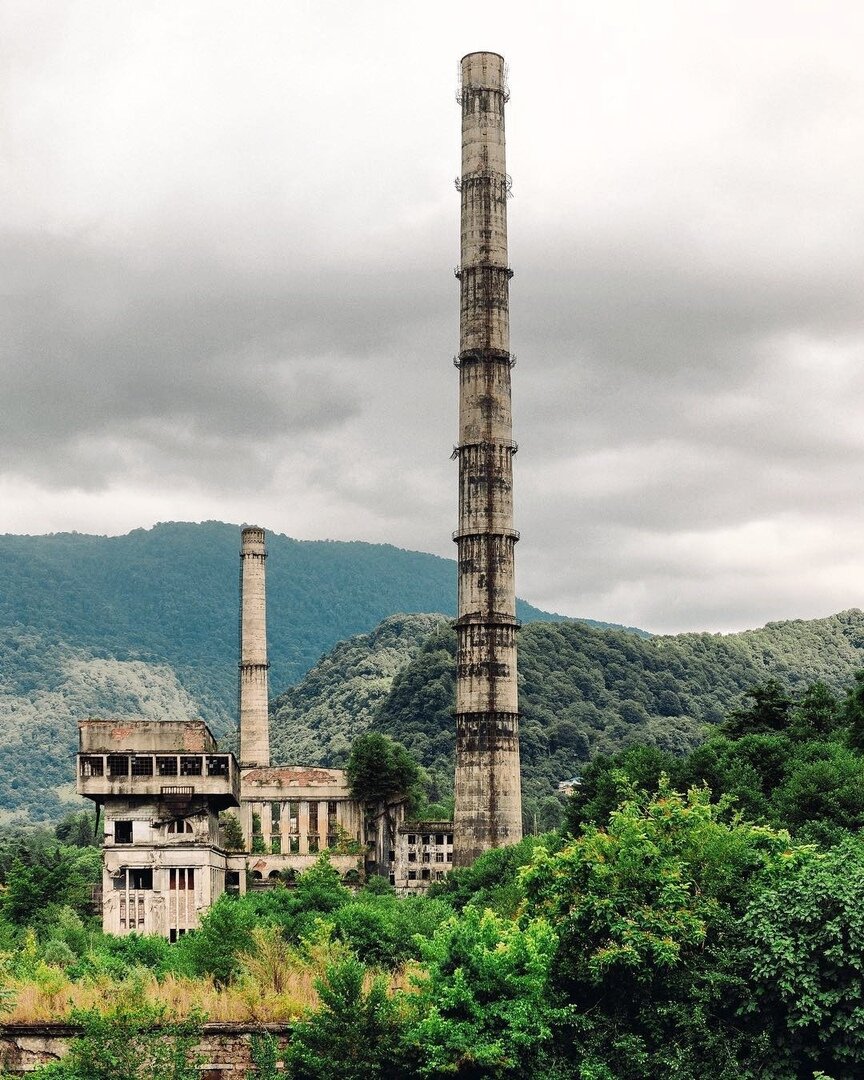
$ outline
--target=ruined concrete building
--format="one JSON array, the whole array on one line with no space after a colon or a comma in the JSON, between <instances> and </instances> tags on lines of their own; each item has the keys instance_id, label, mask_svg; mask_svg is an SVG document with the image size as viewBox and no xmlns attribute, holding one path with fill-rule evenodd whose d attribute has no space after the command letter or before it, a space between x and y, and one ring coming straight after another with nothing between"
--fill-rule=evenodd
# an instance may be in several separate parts
<instances>
[{"instance_id":1,"label":"ruined concrete building","mask_svg":"<svg viewBox=\"0 0 864 1080\"><path fill-rule=\"evenodd\" d=\"M371 809L352 797L344 770L296 765L271 765L269 752L264 531L259 528L244 528L241 541L240 726L241 763L231 753L221 753L203 721L168 722L87 720L79 723L78 792L104 809L103 885L103 927L106 932L160 934L172 940L199 925L201 916L224 891L240 892L289 880L310 867L324 850L346 884L360 883L368 873L389 874L404 810L401 802ZM238 815L243 838L243 851L228 850L223 810Z\"/></svg>"},{"instance_id":2,"label":"ruined concrete building","mask_svg":"<svg viewBox=\"0 0 864 1080\"><path fill-rule=\"evenodd\" d=\"M522 836L517 684L514 558L518 534L512 526L512 460L517 448L512 438L509 321L509 269L507 243L507 200L511 188L505 161L504 105L508 98L503 57L493 53L476 51L461 60L462 173L457 185L461 193L461 262L456 272L460 282L459 417L459 522L454 538L458 546L457 688L456 693L455 864L465 866L489 848L518 842Z\"/></svg>"}]
</instances>

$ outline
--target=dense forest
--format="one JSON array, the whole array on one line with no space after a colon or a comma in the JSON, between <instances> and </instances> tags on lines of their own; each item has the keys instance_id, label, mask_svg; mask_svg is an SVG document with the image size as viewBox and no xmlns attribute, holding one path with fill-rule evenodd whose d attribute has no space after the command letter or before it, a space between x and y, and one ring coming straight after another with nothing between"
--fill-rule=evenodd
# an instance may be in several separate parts
<instances>
[{"instance_id":1,"label":"dense forest","mask_svg":"<svg viewBox=\"0 0 864 1080\"><path fill-rule=\"evenodd\" d=\"M579 622L527 624L519 636L521 728L525 829L532 832L557 826L565 800L557 792L558 783L581 773L593 756L638 744L652 746L679 756L696 747L750 687L763 681L770 671L796 689L820 678L834 690L844 686L864 663L864 613L849 611L825 619L771 624L761 629L728 635L690 634L644 637L620 631L596 629ZM447 622L411 617L390 619L373 634L342 643L276 703L272 724L276 746L300 745L310 764L343 765L351 742L370 726L405 743L431 775L431 799L445 801L452 791L454 741L455 635ZM393 671L401 656L408 660L394 676Z\"/></svg>"},{"instance_id":2,"label":"dense forest","mask_svg":"<svg viewBox=\"0 0 864 1080\"><path fill-rule=\"evenodd\" d=\"M864 1071L861 977L864 963L864 671L839 686L768 677L737 698L702 745L682 756L644 745L593 758L569 803L564 828L492 852L419 897L398 898L381 878L349 891L324 856L294 883L219 899L196 931L171 944L161 938L104 936L88 913L87 890L98 860L85 816L71 816L53 830L8 831L0 840L0 939L5 950L0 1005L11 1021L67 1017L79 1028L67 1058L33 1073L37 1080L191 1079L201 1071L195 1041L204 1019L294 1021L284 1054L262 1028L248 1080L332 1080L615 1080L702 1080L856 1080Z\"/></svg>"}]
</instances>

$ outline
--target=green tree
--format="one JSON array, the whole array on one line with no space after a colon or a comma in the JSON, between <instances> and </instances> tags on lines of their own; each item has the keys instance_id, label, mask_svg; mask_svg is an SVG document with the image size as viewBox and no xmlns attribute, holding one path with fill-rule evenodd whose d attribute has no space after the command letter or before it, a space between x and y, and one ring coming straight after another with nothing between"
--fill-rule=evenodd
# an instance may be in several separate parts
<instances>
[{"instance_id":1,"label":"green tree","mask_svg":"<svg viewBox=\"0 0 864 1080\"><path fill-rule=\"evenodd\" d=\"M407 1033L418 1059L418 1076L433 1078L454 1076L470 1080L549 1076L547 1066L552 1034L545 993L549 964L555 948L555 935L544 920L533 920L521 929L511 921L470 906L440 926L432 940L421 945L427 970L414 1003L419 1015Z\"/></svg>"},{"instance_id":2,"label":"green tree","mask_svg":"<svg viewBox=\"0 0 864 1080\"><path fill-rule=\"evenodd\" d=\"M774 1029L776 1044L789 1052L801 1071L794 1075L809 1075L813 1069L823 1070L836 1080L854 1080L864 1073L864 844L858 837L848 838L827 853L812 852L809 857L799 858L772 875L767 887L753 897L742 921L747 935L742 957L751 973L751 992L741 1006L758 1024Z\"/></svg>"},{"instance_id":3,"label":"green tree","mask_svg":"<svg viewBox=\"0 0 864 1080\"><path fill-rule=\"evenodd\" d=\"M790 717L793 701L787 689L777 680L772 678L763 683L750 687L745 694L745 702L729 714L729 718L723 726L723 731L729 738L738 738L744 735L779 732L785 730L789 725Z\"/></svg>"},{"instance_id":4,"label":"green tree","mask_svg":"<svg viewBox=\"0 0 864 1080\"><path fill-rule=\"evenodd\" d=\"M328 965L324 977L316 981L321 1006L295 1026L285 1058L287 1074L293 1080L331 1080L335 1074L343 1080L400 1080L412 1075L404 1071L402 1059L402 1025L396 1006L388 996L385 979L378 975L365 989L366 969L355 957L349 957Z\"/></svg>"},{"instance_id":5,"label":"green tree","mask_svg":"<svg viewBox=\"0 0 864 1080\"><path fill-rule=\"evenodd\" d=\"M585 826L583 833L554 855L539 850L525 876L527 896L522 925L539 917L547 920L559 939L550 968L549 992L562 1018L556 1025L556 1044L563 1048L576 1075L606 1080L652 1080L663 1075L694 1079L709 1070L724 1080L760 1075L773 1051L756 1023L750 1028L739 1021L738 1009L747 996L747 972L740 960L740 936L736 921L766 870L794 857L788 834L734 820L724 804L712 804L707 788L693 789L685 797L672 791L664 777L656 796L632 798L612 814L607 827Z\"/></svg>"},{"instance_id":6,"label":"green tree","mask_svg":"<svg viewBox=\"0 0 864 1080\"><path fill-rule=\"evenodd\" d=\"M373 804L387 803L402 798L416 798L421 781L421 770L415 759L402 744L378 732L369 732L354 741L346 768L347 777L353 795L362 801Z\"/></svg>"}]
</instances>

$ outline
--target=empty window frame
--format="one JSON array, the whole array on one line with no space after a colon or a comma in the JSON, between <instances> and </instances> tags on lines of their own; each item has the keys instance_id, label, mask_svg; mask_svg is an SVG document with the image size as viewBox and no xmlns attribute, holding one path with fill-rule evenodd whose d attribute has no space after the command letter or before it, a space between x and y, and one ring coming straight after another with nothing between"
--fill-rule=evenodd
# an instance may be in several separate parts
<instances>
[{"instance_id":1,"label":"empty window frame","mask_svg":"<svg viewBox=\"0 0 864 1080\"><path fill-rule=\"evenodd\" d=\"M318 835L308 834L308 852L313 855L319 851L319 847L320 839Z\"/></svg>"},{"instance_id":2,"label":"empty window frame","mask_svg":"<svg viewBox=\"0 0 864 1080\"><path fill-rule=\"evenodd\" d=\"M130 891L149 890L153 890L153 872L152 868L129 868L128 872L129 882L128 886Z\"/></svg>"},{"instance_id":3,"label":"empty window frame","mask_svg":"<svg viewBox=\"0 0 864 1080\"><path fill-rule=\"evenodd\" d=\"M281 819L281 814L282 804L279 802L271 802L270 806L271 812L271 828L273 832L279 831Z\"/></svg>"},{"instance_id":4,"label":"empty window frame","mask_svg":"<svg viewBox=\"0 0 864 1080\"><path fill-rule=\"evenodd\" d=\"M81 776L85 778L90 777L102 777L104 774L104 761L102 757L86 757L82 756L80 762Z\"/></svg>"},{"instance_id":5,"label":"empty window frame","mask_svg":"<svg viewBox=\"0 0 864 1080\"><path fill-rule=\"evenodd\" d=\"M271 836L271 854L275 854L277 855L282 853L282 849L281 836L278 834Z\"/></svg>"},{"instance_id":6,"label":"empty window frame","mask_svg":"<svg viewBox=\"0 0 864 1080\"><path fill-rule=\"evenodd\" d=\"M438 863L444 863L444 853L439 851L435 853L435 861Z\"/></svg>"},{"instance_id":7,"label":"empty window frame","mask_svg":"<svg viewBox=\"0 0 864 1080\"><path fill-rule=\"evenodd\" d=\"M287 804L288 810L288 833L295 834L299 833L299 802L295 801L291 801Z\"/></svg>"},{"instance_id":8,"label":"empty window frame","mask_svg":"<svg viewBox=\"0 0 864 1080\"><path fill-rule=\"evenodd\" d=\"M436 834L435 839L435 843L438 845L443 845L445 841L445 837L444 834Z\"/></svg>"},{"instance_id":9,"label":"empty window frame","mask_svg":"<svg viewBox=\"0 0 864 1080\"><path fill-rule=\"evenodd\" d=\"M428 845L431 841L431 834L422 834L421 841L423 845Z\"/></svg>"},{"instance_id":10,"label":"empty window frame","mask_svg":"<svg viewBox=\"0 0 864 1080\"><path fill-rule=\"evenodd\" d=\"M299 835L293 835L289 837L289 854L298 854L300 849L300 840Z\"/></svg>"},{"instance_id":11,"label":"empty window frame","mask_svg":"<svg viewBox=\"0 0 864 1080\"><path fill-rule=\"evenodd\" d=\"M156 759L156 767L158 776L176 776L178 773L178 760L176 756L158 756Z\"/></svg>"},{"instance_id":12,"label":"empty window frame","mask_svg":"<svg viewBox=\"0 0 864 1080\"><path fill-rule=\"evenodd\" d=\"M131 772L133 777L153 777L153 758L150 756L133 756L131 760Z\"/></svg>"},{"instance_id":13,"label":"empty window frame","mask_svg":"<svg viewBox=\"0 0 864 1080\"><path fill-rule=\"evenodd\" d=\"M203 759L199 756L181 756L180 761L180 776L201 776L203 768Z\"/></svg>"},{"instance_id":14,"label":"empty window frame","mask_svg":"<svg viewBox=\"0 0 864 1080\"><path fill-rule=\"evenodd\" d=\"M194 889L194 877L195 873L194 868L170 868L169 873L169 890L185 891Z\"/></svg>"},{"instance_id":15,"label":"empty window frame","mask_svg":"<svg viewBox=\"0 0 864 1080\"><path fill-rule=\"evenodd\" d=\"M112 754L107 756L108 775L110 778L125 777L129 775L129 755Z\"/></svg>"},{"instance_id":16,"label":"empty window frame","mask_svg":"<svg viewBox=\"0 0 864 1080\"><path fill-rule=\"evenodd\" d=\"M223 755L215 756L207 756L207 776L228 776L229 770L229 761L228 757Z\"/></svg>"},{"instance_id":17,"label":"empty window frame","mask_svg":"<svg viewBox=\"0 0 864 1080\"><path fill-rule=\"evenodd\" d=\"M416 834L408 834L407 841L409 845L415 845L417 841Z\"/></svg>"},{"instance_id":18,"label":"empty window frame","mask_svg":"<svg viewBox=\"0 0 864 1080\"><path fill-rule=\"evenodd\" d=\"M133 841L133 824L131 820L115 820L114 825L114 844L131 844Z\"/></svg>"},{"instance_id":19,"label":"empty window frame","mask_svg":"<svg viewBox=\"0 0 864 1080\"><path fill-rule=\"evenodd\" d=\"M318 834L319 830L319 805L317 801L311 801L308 807L309 819L309 834Z\"/></svg>"},{"instance_id":20,"label":"empty window frame","mask_svg":"<svg viewBox=\"0 0 864 1080\"><path fill-rule=\"evenodd\" d=\"M414 851L409 851L408 856L408 862L417 862L417 853Z\"/></svg>"},{"instance_id":21,"label":"empty window frame","mask_svg":"<svg viewBox=\"0 0 864 1080\"><path fill-rule=\"evenodd\" d=\"M427 863L431 862L430 861L430 854L427 850L427 852L423 852L422 857L422 862Z\"/></svg>"},{"instance_id":22,"label":"empty window frame","mask_svg":"<svg viewBox=\"0 0 864 1080\"><path fill-rule=\"evenodd\" d=\"M448 845L452 845L453 843L453 834L451 833L452 834L447 834L446 841Z\"/></svg>"},{"instance_id":23,"label":"empty window frame","mask_svg":"<svg viewBox=\"0 0 864 1080\"><path fill-rule=\"evenodd\" d=\"M188 820L180 818L169 822L167 829L168 835L193 834L193 829L192 825Z\"/></svg>"}]
</instances>

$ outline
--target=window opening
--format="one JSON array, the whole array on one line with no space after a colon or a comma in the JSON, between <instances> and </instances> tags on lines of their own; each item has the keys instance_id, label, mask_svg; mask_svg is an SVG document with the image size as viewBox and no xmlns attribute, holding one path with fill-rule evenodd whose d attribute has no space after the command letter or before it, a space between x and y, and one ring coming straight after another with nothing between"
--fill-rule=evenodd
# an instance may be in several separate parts
<instances>
[{"instance_id":1,"label":"window opening","mask_svg":"<svg viewBox=\"0 0 864 1080\"><path fill-rule=\"evenodd\" d=\"M227 776L229 771L229 760L227 756L207 756L207 776Z\"/></svg>"},{"instance_id":2,"label":"window opening","mask_svg":"<svg viewBox=\"0 0 864 1080\"><path fill-rule=\"evenodd\" d=\"M180 758L180 775L185 776L202 776L202 757L184 756Z\"/></svg>"},{"instance_id":3,"label":"window opening","mask_svg":"<svg viewBox=\"0 0 864 1080\"><path fill-rule=\"evenodd\" d=\"M115 844L131 844L133 841L133 826L131 820L114 821L114 840Z\"/></svg>"},{"instance_id":4,"label":"window opening","mask_svg":"<svg viewBox=\"0 0 864 1080\"><path fill-rule=\"evenodd\" d=\"M163 756L156 757L157 772L159 776L176 776L178 772L178 764L176 756L171 757Z\"/></svg>"},{"instance_id":5,"label":"window opening","mask_svg":"<svg viewBox=\"0 0 864 1080\"><path fill-rule=\"evenodd\" d=\"M153 774L153 758L149 756L140 757L136 756L132 758L131 771L133 777L151 777Z\"/></svg>"},{"instance_id":6,"label":"window opening","mask_svg":"<svg viewBox=\"0 0 864 1080\"><path fill-rule=\"evenodd\" d=\"M104 760L100 757L81 757L81 773L82 777L102 777L104 773Z\"/></svg>"}]
</instances>

